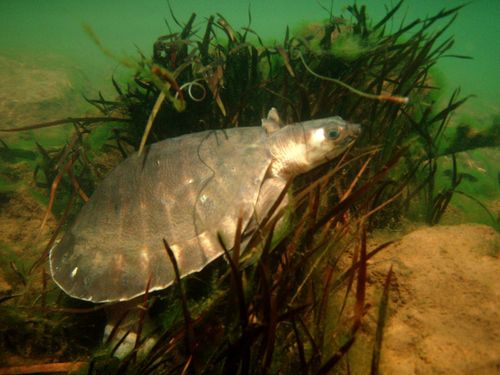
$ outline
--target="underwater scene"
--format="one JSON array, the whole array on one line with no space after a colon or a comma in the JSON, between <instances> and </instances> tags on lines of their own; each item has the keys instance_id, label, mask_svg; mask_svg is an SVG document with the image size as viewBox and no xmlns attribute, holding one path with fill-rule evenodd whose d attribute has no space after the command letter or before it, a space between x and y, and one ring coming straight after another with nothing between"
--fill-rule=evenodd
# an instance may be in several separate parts
<instances>
[{"instance_id":1,"label":"underwater scene","mask_svg":"<svg viewBox=\"0 0 500 375\"><path fill-rule=\"evenodd\" d=\"M405 0L195 1L1 0L0 15L0 374L500 374L500 69L500 4L498 0L457 1Z\"/></svg>"}]
</instances>

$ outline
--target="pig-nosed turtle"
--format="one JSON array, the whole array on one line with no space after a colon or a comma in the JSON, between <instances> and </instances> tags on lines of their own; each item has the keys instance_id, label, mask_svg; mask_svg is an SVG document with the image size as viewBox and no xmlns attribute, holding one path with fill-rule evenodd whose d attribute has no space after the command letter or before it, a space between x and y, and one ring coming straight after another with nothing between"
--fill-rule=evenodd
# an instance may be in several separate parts
<instances>
[{"instance_id":1,"label":"pig-nosed turtle","mask_svg":"<svg viewBox=\"0 0 500 375\"><path fill-rule=\"evenodd\" d=\"M282 127L277 111L273 108L262 122L262 127L248 127L193 133L152 144L144 155L132 155L116 167L101 183L58 245L50 253L50 269L54 280L66 293L75 298L95 302L125 301L145 293L149 280L149 291L160 290L172 284L175 278L172 264L164 248L163 239L168 242L175 256L182 276L197 272L225 252L216 236L218 232L228 250L233 247L238 217L242 219L243 235L249 235L276 200L289 180L337 156L349 146L361 131L360 125L348 123L338 116L297 123Z\"/></svg>"}]
</instances>

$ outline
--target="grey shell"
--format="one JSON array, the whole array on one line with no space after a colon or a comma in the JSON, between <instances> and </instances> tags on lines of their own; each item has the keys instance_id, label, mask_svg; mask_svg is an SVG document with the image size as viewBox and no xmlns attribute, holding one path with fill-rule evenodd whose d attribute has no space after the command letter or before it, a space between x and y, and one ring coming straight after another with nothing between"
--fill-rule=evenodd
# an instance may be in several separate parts
<instances>
[{"instance_id":1,"label":"grey shell","mask_svg":"<svg viewBox=\"0 0 500 375\"><path fill-rule=\"evenodd\" d=\"M196 272L224 252L217 238L217 231L221 234L227 248L233 247L238 217L242 217L244 230L263 210L255 207L266 207L276 199L284 186L283 181L275 181L264 186L263 182L272 159L268 147L268 135L262 127L251 127L197 133L163 141L152 145L142 157L135 154L116 167L104 180L78 215L73 225L56 248L50 252L50 266L54 280L68 295L84 300L99 302L127 300L144 293L149 279L151 291L166 288L174 281L174 271L163 244L164 238L174 251L182 276ZM256 202L263 188L268 202Z\"/></svg>"}]
</instances>

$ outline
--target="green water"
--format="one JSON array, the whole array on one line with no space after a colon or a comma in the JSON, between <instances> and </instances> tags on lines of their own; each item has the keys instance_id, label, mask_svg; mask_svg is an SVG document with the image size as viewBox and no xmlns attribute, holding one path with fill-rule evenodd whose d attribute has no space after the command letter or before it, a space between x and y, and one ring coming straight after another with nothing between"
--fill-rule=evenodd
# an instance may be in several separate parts
<instances>
[{"instance_id":1,"label":"green water","mask_svg":"<svg viewBox=\"0 0 500 375\"><path fill-rule=\"evenodd\" d=\"M164 20L167 16L171 21L166 1L154 0L145 2L129 1L17 0L1 0L0 5L0 53L42 56L57 54L73 60L77 67L90 77L99 76L99 70L113 69L115 64L107 59L89 40L81 27L82 23L89 24L106 44L116 51L134 55L136 46L148 53L152 42L159 35L168 33ZM500 29L500 3L496 0L480 0L471 3L463 10L450 31L456 38L455 54L474 56L474 61L450 59L443 60L440 66L446 74L450 86L461 86L465 93L473 93L479 97L475 103L496 108L500 89L500 70L497 65L500 60L500 47L498 40ZM292 4L286 0L264 1L232 1L228 0L212 1L174 0L170 2L178 19L185 20L194 11L202 18L220 11L234 26L246 26L248 22L248 8L252 15L251 27L265 37L281 39L287 26L323 18L328 14L314 1L297 1ZM405 15L408 20L434 14L445 6L449 8L462 4L460 0L436 1L407 0L400 12L400 19ZM385 7L382 1L365 1L369 14L378 19L385 13ZM349 2L334 1L335 14L339 14ZM329 6L329 1L322 1L325 6Z\"/></svg>"},{"instance_id":2,"label":"green water","mask_svg":"<svg viewBox=\"0 0 500 375\"><path fill-rule=\"evenodd\" d=\"M82 92L92 97L98 90L114 95L109 78L112 74L131 74L114 60L104 55L84 31L82 24L90 26L104 45L116 55L136 57L136 47L149 57L152 44L157 36L170 33L165 21L176 29L165 0L154 0L143 2L133 1L22 0L1 0L0 5L0 60L0 81L1 87L0 98L10 109L0 111L0 126L5 127L26 125L34 122L35 116L40 121L84 113L88 109L80 95ZM443 88L443 98L460 86L464 95L475 94L455 115L455 124L464 121L477 128L491 127L494 116L499 116L500 78L500 44L497 39L500 32L500 0L478 0L466 5L446 35L455 37L454 54L472 56L473 60L445 58L438 63L436 75ZM249 25L248 13L251 12L251 27L266 40L282 40L287 26L293 28L305 23L326 18L328 14L316 0L291 2L284 0L266 1L262 0L248 1L223 0L217 1L171 0L171 5L177 18L184 22L193 11L198 15L198 24L202 24L206 17L219 11L236 28ZM477 178L477 182L464 184L471 193L498 202L498 152L483 153L479 151L463 157L465 171ZM433 15L444 7L449 8L462 4L459 0L438 1L428 0L407 0L393 24L396 29L403 18L408 22L416 18ZM385 13L386 7L383 1L357 2L367 5L369 15L378 21ZM58 91L65 91L64 101L57 101L57 94L50 105L34 107L34 103ZM334 13L348 16L345 10L350 1L334 1ZM22 86L7 76L15 74L26 78ZM25 73L34 67L42 69L27 78ZM46 141L55 143L58 138L53 132ZM29 117L30 108L41 111ZM51 78L50 70L56 71L57 79ZM326 8L330 7L330 1L322 1ZM33 139L40 139L41 135L35 134Z\"/></svg>"},{"instance_id":3,"label":"green water","mask_svg":"<svg viewBox=\"0 0 500 375\"><path fill-rule=\"evenodd\" d=\"M57 54L72 59L77 69L93 79L103 78L117 65L101 54L82 29L82 22L90 25L106 45L118 52L133 55L137 46L147 53L156 36L168 33L164 20L167 16L172 24L166 0L153 0L144 2L130 1L120 1L30 0L1 0L0 5L0 53L25 56ZM500 76L498 65L500 58L500 45L497 38L500 33L500 2L496 0L480 0L471 3L464 9L450 31L456 38L455 54L474 56L474 60L444 59L439 66L445 72L449 86L462 86L464 93L474 93L477 97L474 104L486 108L497 109L497 99L500 94ZM171 5L178 19L185 20L194 11L201 17L220 12L235 26L247 26L249 7L252 15L251 27L265 37L281 39L287 26L324 18L328 14L313 0L292 2L284 0L266 1L262 0L248 1L221 0L217 1L172 0ZM463 4L458 0L439 1L427 0L407 0L399 14L408 20L433 14L444 7L448 8ZM385 6L383 1L366 1L357 3L367 5L369 14L378 19L385 13ZM334 13L338 14L351 2L343 1L334 1ZM98 81L92 83L101 88L103 83ZM329 1L323 1L324 6L329 7Z\"/></svg>"}]
</instances>

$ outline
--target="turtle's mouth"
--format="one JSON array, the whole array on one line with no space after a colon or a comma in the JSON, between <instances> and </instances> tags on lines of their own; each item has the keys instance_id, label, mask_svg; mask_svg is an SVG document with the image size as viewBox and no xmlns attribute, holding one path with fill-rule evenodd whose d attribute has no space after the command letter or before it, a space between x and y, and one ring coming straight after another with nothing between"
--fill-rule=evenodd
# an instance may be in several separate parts
<instances>
[{"instance_id":1,"label":"turtle's mouth","mask_svg":"<svg viewBox=\"0 0 500 375\"><path fill-rule=\"evenodd\" d=\"M350 145L350 144L356 140L356 137L350 136L352 135L348 135L342 139L339 143L340 146L342 147L346 147Z\"/></svg>"}]
</instances>

